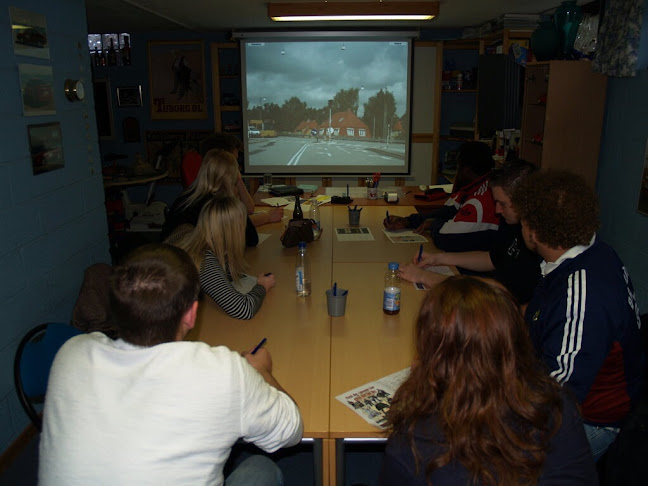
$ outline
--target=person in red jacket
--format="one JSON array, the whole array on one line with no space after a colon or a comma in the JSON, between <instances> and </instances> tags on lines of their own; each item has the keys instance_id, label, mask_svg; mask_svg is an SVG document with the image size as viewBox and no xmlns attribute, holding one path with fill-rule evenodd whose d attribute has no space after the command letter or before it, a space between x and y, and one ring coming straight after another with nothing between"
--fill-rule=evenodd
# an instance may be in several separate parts
<instances>
[{"instance_id":1,"label":"person in red jacket","mask_svg":"<svg viewBox=\"0 0 648 486\"><path fill-rule=\"evenodd\" d=\"M501 217L496 213L494 197L488 183L489 174L495 165L489 147L481 142L466 142L460 148L457 163L457 173L452 193L443 208L430 215L413 214L406 218L392 216L384 220L384 226L390 230L414 228L421 234L429 231L436 247L442 250L455 252L472 251L489 251L496 239Z\"/></svg>"}]
</instances>

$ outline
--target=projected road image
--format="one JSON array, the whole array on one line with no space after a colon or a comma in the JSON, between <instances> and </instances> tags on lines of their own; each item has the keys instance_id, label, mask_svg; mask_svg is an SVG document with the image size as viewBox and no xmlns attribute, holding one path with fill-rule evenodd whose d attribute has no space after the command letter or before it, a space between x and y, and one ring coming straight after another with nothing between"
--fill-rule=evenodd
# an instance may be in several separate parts
<instances>
[{"instance_id":1,"label":"projected road image","mask_svg":"<svg viewBox=\"0 0 648 486\"><path fill-rule=\"evenodd\" d=\"M252 172L263 172L265 166L302 168L307 172L355 172L370 167L377 171L405 171L408 166L408 149L410 128L409 101L410 40L380 38L368 40L329 39L325 40L281 39L244 42L244 86L243 113L246 165Z\"/></svg>"},{"instance_id":2,"label":"projected road image","mask_svg":"<svg viewBox=\"0 0 648 486\"><path fill-rule=\"evenodd\" d=\"M344 140L318 140L314 138L277 137L270 139L250 139L248 144L249 149L250 166L276 165L305 166L326 165L343 166L347 164L349 160L353 160L354 165L369 166L402 166L405 155L405 145L396 143L387 144L383 142L379 142Z\"/></svg>"}]
</instances>

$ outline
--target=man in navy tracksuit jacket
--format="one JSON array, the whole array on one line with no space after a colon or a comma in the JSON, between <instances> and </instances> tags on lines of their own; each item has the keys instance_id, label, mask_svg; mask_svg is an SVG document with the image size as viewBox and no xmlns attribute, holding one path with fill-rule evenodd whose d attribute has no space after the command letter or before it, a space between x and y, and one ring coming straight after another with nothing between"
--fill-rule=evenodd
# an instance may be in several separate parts
<instances>
[{"instance_id":1,"label":"man in navy tracksuit jacket","mask_svg":"<svg viewBox=\"0 0 648 486\"><path fill-rule=\"evenodd\" d=\"M626 269L613 249L599 240L595 233L599 225L598 201L595 192L578 176L562 171L542 171L529 177L515 192L514 201L520 214L525 243L545 260L541 264L542 278L526 310L525 316L534 346L554 378L571 389L581 408L586 431L594 455L597 460L614 439L635 398L639 395L642 382L643 357L639 339L640 319L632 284Z\"/></svg>"}]
</instances>

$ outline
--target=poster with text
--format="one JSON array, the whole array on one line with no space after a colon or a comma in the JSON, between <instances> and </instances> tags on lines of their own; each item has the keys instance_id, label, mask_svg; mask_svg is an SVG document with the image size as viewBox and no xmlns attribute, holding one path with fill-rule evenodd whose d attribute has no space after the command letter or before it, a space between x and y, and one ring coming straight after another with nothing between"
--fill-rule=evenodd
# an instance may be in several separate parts
<instances>
[{"instance_id":1,"label":"poster with text","mask_svg":"<svg viewBox=\"0 0 648 486\"><path fill-rule=\"evenodd\" d=\"M205 86L205 71L203 43L199 41L175 42L165 42L153 41L148 44L151 114L151 119L207 119L206 93Z\"/></svg>"}]
</instances>

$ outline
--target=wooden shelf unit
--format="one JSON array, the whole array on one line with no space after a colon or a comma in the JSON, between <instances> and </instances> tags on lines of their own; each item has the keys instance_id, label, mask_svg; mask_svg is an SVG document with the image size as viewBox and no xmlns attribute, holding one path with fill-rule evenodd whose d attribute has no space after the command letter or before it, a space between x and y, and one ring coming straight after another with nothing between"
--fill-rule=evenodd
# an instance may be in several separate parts
<instances>
[{"instance_id":1,"label":"wooden shelf unit","mask_svg":"<svg viewBox=\"0 0 648 486\"><path fill-rule=\"evenodd\" d=\"M527 64L522 122L520 157L542 168L566 169L582 175L593 188L596 181L598 160L605 105L607 79L604 75L592 72L590 61L546 61Z\"/></svg>"}]
</instances>

